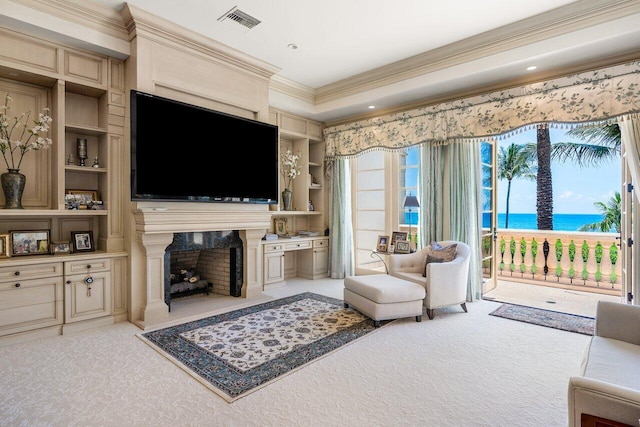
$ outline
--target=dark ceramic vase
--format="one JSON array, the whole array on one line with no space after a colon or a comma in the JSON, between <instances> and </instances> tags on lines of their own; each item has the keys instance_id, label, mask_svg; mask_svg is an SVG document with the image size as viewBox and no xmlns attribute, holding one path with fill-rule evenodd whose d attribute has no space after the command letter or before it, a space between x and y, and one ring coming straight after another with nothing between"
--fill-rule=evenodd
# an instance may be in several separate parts
<instances>
[{"instance_id":1,"label":"dark ceramic vase","mask_svg":"<svg viewBox=\"0 0 640 427\"><path fill-rule=\"evenodd\" d=\"M23 209L21 201L25 186L26 180L26 176L20 173L18 169L9 169L8 172L2 173L0 176L0 180L5 199L4 209Z\"/></svg>"},{"instance_id":2,"label":"dark ceramic vase","mask_svg":"<svg viewBox=\"0 0 640 427\"><path fill-rule=\"evenodd\" d=\"M282 195L283 207L285 211L291 211L292 209L292 191L289 189L285 189L282 193Z\"/></svg>"}]
</instances>

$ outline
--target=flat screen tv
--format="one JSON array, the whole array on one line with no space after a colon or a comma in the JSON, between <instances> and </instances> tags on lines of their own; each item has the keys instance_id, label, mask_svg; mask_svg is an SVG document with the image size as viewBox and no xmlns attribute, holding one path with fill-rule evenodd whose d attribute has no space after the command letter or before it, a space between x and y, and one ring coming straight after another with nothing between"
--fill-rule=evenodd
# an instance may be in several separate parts
<instances>
[{"instance_id":1,"label":"flat screen tv","mask_svg":"<svg viewBox=\"0 0 640 427\"><path fill-rule=\"evenodd\" d=\"M177 201L278 204L279 183L278 162L278 130L277 126L208 109L138 91L131 90L131 201Z\"/></svg>"}]
</instances>

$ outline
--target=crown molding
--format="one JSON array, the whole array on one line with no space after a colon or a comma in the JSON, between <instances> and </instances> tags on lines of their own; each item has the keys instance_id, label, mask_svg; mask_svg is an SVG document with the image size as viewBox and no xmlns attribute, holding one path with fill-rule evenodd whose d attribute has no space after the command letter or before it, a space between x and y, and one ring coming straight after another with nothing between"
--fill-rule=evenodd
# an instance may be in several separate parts
<instances>
[{"instance_id":1,"label":"crown molding","mask_svg":"<svg viewBox=\"0 0 640 427\"><path fill-rule=\"evenodd\" d=\"M316 89L315 105L321 104L409 79L506 51L617 19L640 13L640 2L636 0L583 0L475 36L372 70L348 78Z\"/></svg>"},{"instance_id":2,"label":"crown molding","mask_svg":"<svg viewBox=\"0 0 640 427\"><path fill-rule=\"evenodd\" d=\"M298 99L315 105L316 100L316 91L310 87L280 76L275 75L272 76L269 88L274 91L290 97Z\"/></svg>"}]
</instances>

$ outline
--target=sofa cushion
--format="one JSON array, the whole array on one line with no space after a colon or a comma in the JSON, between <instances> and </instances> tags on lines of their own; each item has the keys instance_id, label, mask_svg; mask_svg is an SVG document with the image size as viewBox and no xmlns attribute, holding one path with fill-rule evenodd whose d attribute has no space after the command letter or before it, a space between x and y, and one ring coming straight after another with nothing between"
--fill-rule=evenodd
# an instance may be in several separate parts
<instances>
[{"instance_id":1,"label":"sofa cushion","mask_svg":"<svg viewBox=\"0 0 640 427\"><path fill-rule=\"evenodd\" d=\"M454 260L456 254L457 246L456 242L445 247L441 246L436 242L432 242L427 248L426 255L424 263L422 270L422 276L426 278L426 268L429 263L434 262L449 262Z\"/></svg>"},{"instance_id":2,"label":"sofa cushion","mask_svg":"<svg viewBox=\"0 0 640 427\"><path fill-rule=\"evenodd\" d=\"M582 365L583 372L583 376L632 389L638 389L640 382L640 346L618 340L596 336L593 336L590 343L587 353Z\"/></svg>"}]
</instances>

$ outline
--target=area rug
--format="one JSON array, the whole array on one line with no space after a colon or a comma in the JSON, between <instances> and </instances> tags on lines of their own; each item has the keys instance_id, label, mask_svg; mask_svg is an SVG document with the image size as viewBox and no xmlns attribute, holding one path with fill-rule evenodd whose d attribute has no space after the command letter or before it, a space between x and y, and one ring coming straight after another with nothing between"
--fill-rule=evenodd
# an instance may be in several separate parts
<instances>
[{"instance_id":1,"label":"area rug","mask_svg":"<svg viewBox=\"0 0 640 427\"><path fill-rule=\"evenodd\" d=\"M495 316L504 318L533 324L587 335L593 335L594 327L594 318L531 307L505 303L489 314Z\"/></svg>"},{"instance_id":2,"label":"area rug","mask_svg":"<svg viewBox=\"0 0 640 427\"><path fill-rule=\"evenodd\" d=\"M322 357L326 356L348 344L378 329L370 318L350 308L345 308L342 300L307 292L293 296L271 301L175 326L139 334L138 336L228 402L232 402ZM381 322L382 326L390 322Z\"/></svg>"}]
</instances>

